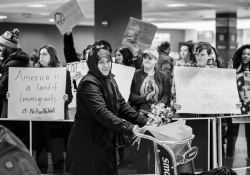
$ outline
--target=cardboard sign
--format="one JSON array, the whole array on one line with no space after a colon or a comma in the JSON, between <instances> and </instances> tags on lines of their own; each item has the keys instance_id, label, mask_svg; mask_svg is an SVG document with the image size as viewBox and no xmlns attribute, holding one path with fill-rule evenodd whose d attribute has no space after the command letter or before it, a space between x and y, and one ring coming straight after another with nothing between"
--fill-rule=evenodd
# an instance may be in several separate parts
<instances>
[{"instance_id":1,"label":"cardboard sign","mask_svg":"<svg viewBox=\"0 0 250 175\"><path fill-rule=\"evenodd\" d=\"M174 74L176 89L177 104L181 104L181 110L178 110L179 113L185 113L208 114L241 114L240 109L236 107L236 104L239 104L239 97L236 84L236 69L218 69L206 68L184 67L180 67L176 66L174 70Z\"/></svg>"},{"instance_id":2,"label":"cardboard sign","mask_svg":"<svg viewBox=\"0 0 250 175\"><path fill-rule=\"evenodd\" d=\"M121 44L133 48L138 48L142 51L150 47L154 38L157 28L155 25L148 23L142 21L131 17L130 19Z\"/></svg>"},{"instance_id":3,"label":"cardboard sign","mask_svg":"<svg viewBox=\"0 0 250 175\"><path fill-rule=\"evenodd\" d=\"M8 118L17 119L40 119L51 120L64 119L64 102L63 95L65 94L66 82L66 68L19 68L9 67L9 92L10 96L8 99Z\"/></svg>"},{"instance_id":4,"label":"cardboard sign","mask_svg":"<svg viewBox=\"0 0 250 175\"><path fill-rule=\"evenodd\" d=\"M82 10L80 6L76 0L72 0L70 1L52 13L53 18L56 25L60 31L63 36L69 29L74 27L78 24L83 20L86 19L85 15Z\"/></svg>"},{"instance_id":5,"label":"cardboard sign","mask_svg":"<svg viewBox=\"0 0 250 175\"><path fill-rule=\"evenodd\" d=\"M114 63L112 63L112 73L116 76L114 77L118 85L120 91L123 97L127 102L130 94L130 88L134 74L135 70L135 68L122 65ZM88 70L89 70L86 62L84 61L80 62L77 62L69 63L68 62L67 67L70 72L70 75L72 80L71 82L73 83L72 87L73 99L71 103L69 104L69 108L75 108L76 106L76 95L77 87L82 77L87 74ZM81 76L78 76L77 72L80 72Z\"/></svg>"}]
</instances>

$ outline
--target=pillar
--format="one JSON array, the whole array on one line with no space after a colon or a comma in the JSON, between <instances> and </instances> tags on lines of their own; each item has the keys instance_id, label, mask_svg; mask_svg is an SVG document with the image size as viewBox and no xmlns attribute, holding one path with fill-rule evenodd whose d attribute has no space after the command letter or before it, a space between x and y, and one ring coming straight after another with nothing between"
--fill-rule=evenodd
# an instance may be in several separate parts
<instances>
[{"instance_id":1,"label":"pillar","mask_svg":"<svg viewBox=\"0 0 250 175\"><path fill-rule=\"evenodd\" d=\"M220 56L223 60L224 61L224 65L223 67L227 68L228 62L233 56L237 48L237 31L236 24L237 14L235 13L217 13L216 16L216 47L218 51Z\"/></svg>"},{"instance_id":2,"label":"pillar","mask_svg":"<svg viewBox=\"0 0 250 175\"><path fill-rule=\"evenodd\" d=\"M102 39L106 40L110 42L113 49L113 54L115 49L119 46L121 46L122 39L128 23L130 18L131 17L139 19L143 18L142 17L142 1L140 0L95 0L95 9L94 7L95 13L95 39L96 41ZM104 25L108 22L107 26Z\"/></svg>"}]
</instances>

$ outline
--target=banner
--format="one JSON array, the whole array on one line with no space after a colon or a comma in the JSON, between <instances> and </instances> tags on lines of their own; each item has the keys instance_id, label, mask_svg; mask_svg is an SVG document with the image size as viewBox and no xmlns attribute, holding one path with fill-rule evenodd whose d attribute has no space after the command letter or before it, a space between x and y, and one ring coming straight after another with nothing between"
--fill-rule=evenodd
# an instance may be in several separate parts
<instances>
[{"instance_id":1,"label":"banner","mask_svg":"<svg viewBox=\"0 0 250 175\"><path fill-rule=\"evenodd\" d=\"M118 85L120 91L125 101L129 101L128 100L130 93L130 89L135 70L135 68L126 66L120 64L112 63L112 73L116 76L114 77ZM80 62L77 62L69 63L68 62L67 67L70 72L70 74L72 82L72 89L73 99L71 103L69 104L69 108L75 108L76 106L76 95L77 87L82 77L87 74L88 70L89 70L86 62L84 61Z\"/></svg>"},{"instance_id":2,"label":"banner","mask_svg":"<svg viewBox=\"0 0 250 175\"><path fill-rule=\"evenodd\" d=\"M239 97L236 84L236 70L234 69L198 68L192 67L175 67L174 72L174 77L175 81L177 102L176 103L181 105L181 110L178 110L179 113L185 113L208 114L241 114L240 109L236 107L236 104L239 104Z\"/></svg>"},{"instance_id":3,"label":"banner","mask_svg":"<svg viewBox=\"0 0 250 175\"><path fill-rule=\"evenodd\" d=\"M131 17L128 24L127 28L124 34L123 39L121 44L127 46L129 46L133 51L133 48L138 48L142 51L146 50L145 49L150 47L154 38L157 28L155 25L148 23L142 21Z\"/></svg>"},{"instance_id":4,"label":"banner","mask_svg":"<svg viewBox=\"0 0 250 175\"><path fill-rule=\"evenodd\" d=\"M78 24L83 20L86 19L86 18L80 6L77 1L78 0L71 0L55 11L51 14L57 27L60 31L63 36L69 29L70 29L74 27Z\"/></svg>"},{"instance_id":5,"label":"banner","mask_svg":"<svg viewBox=\"0 0 250 175\"><path fill-rule=\"evenodd\" d=\"M66 68L19 68L9 67L9 92L10 96L8 99L8 118L17 119L42 119L47 120L64 119L64 102L63 95L65 94L66 84Z\"/></svg>"}]
</instances>

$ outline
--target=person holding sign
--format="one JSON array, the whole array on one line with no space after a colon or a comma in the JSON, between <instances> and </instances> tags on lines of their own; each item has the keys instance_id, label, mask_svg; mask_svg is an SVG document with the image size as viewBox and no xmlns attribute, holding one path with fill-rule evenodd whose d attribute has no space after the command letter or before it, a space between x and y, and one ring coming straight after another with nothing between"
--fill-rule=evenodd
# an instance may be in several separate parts
<instances>
[{"instance_id":1,"label":"person holding sign","mask_svg":"<svg viewBox=\"0 0 250 175\"><path fill-rule=\"evenodd\" d=\"M250 45L248 44L241 46L235 53L233 59L229 61L228 67L236 69L237 77L237 86L239 93L240 99L241 105L242 103L241 110L241 114L247 114L247 116L250 112L250 106L249 108L250 102ZM232 123L232 119L230 118L226 120L229 124L227 135L227 146L226 153L224 159L226 167L227 166L232 167L234 161L235 151L235 145L239 131L239 128L240 124L238 123ZM247 144L247 156L246 160L247 166L250 166L250 125L249 123L245 123L245 133ZM248 169L246 174L250 173L249 169Z\"/></svg>"},{"instance_id":2,"label":"person holding sign","mask_svg":"<svg viewBox=\"0 0 250 175\"><path fill-rule=\"evenodd\" d=\"M142 132L143 130L138 125L143 126L148 122L147 118L138 114L133 108L126 103L120 92L111 72L112 64L112 60L111 55L108 49L105 45L96 45L90 50L87 64L90 70L80 81L77 91L77 109L74 124L70 134L67 149L66 158L65 171L70 173L70 175L88 174L95 175L118 175L116 155L116 149L126 144L126 140L123 134L130 135L136 132ZM124 118L119 118L120 115Z\"/></svg>"}]
</instances>

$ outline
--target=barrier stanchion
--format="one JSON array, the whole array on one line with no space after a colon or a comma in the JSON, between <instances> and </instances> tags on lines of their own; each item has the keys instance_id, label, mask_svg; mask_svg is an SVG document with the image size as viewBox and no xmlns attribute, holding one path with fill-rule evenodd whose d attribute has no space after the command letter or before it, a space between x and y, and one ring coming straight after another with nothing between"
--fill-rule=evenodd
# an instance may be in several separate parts
<instances>
[{"instance_id":1,"label":"barrier stanchion","mask_svg":"<svg viewBox=\"0 0 250 175\"><path fill-rule=\"evenodd\" d=\"M221 167L223 163L222 162L222 145L223 147L222 138L222 132L221 127L222 129L222 123L221 118L216 119L218 120L218 165Z\"/></svg>"},{"instance_id":2,"label":"barrier stanchion","mask_svg":"<svg viewBox=\"0 0 250 175\"><path fill-rule=\"evenodd\" d=\"M216 132L217 128L216 122L217 118L215 116L212 120L212 124L213 128L212 127L213 131L212 129L213 133L212 131L213 137L212 136L213 141L213 168L214 168L218 167L217 158L217 130Z\"/></svg>"},{"instance_id":3,"label":"barrier stanchion","mask_svg":"<svg viewBox=\"0 0 250 175\"><path fill-rule=\"evenodd\" d=\"M30 129L29 137L30 137L29 141L30 143L29 142L30 148L30 153L32 157L32 149L33 151L32 144L32 122L30 119L29 124L29 131Z\"/></svg>"}]
</instances>

